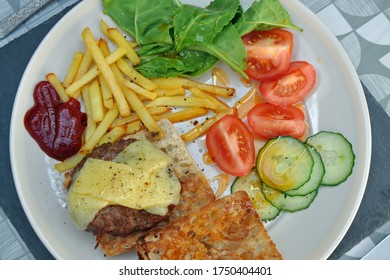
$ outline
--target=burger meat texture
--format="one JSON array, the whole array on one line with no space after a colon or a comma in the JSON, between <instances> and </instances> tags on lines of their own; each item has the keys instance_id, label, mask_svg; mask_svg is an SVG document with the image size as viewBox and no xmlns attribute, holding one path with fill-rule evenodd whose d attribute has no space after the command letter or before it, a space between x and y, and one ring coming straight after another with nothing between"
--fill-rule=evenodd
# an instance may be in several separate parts
<instances>
[{"instance_id":1,"label":"burger meat texture","mask_svg":"<svg viewBox=\"0 0 390 280\"><path fill-rule=\"evenodd\" d=\"M108 233L115 235L127 235L136 231L144 231L151 228L160 222L166 219L167 215L163 216L159 215L155 215L143 210L134 209L119 205L109 205L99 210L92 221L89 224L86 230L96 235ZM100 159L108 161L112 160L130 144L136 141L135 139L122 139L113 144L109 143L98 146L89 154L72 170L67 173L66 186L71 187L73 182L84 165L88 158Z\"/></svg>"}]
</instances>

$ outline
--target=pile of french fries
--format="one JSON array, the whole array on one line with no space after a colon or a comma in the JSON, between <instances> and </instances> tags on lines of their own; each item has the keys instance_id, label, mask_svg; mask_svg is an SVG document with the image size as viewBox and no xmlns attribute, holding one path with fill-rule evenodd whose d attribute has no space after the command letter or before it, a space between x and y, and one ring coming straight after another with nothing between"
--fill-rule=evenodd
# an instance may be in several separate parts
<instances>
[{"instance_id":1,"label":"pile of french fries","mask_svg":"<svg viewBox=\"0 0 390 280\"><path fill-rule=\"evenodd\" d=\"M157 123L159 119L167 118L173 123L181 122L206 115L211 111L215 114L182 135L183 141L190 141L204 134L211 125L225 115L233 113L235 109L230 107L218 97L229 98L235 96L235 88L205 84L181 77L148 79L132 68L140 63L140 59L136 52L136 44L126 39L119 29L109 26L101 19L101 31L108 40L102 37L97 40L88 27L83 30L82 37L85 47L85 52L75 52L67 72L62 82L54 73L50 73L45 77L54 87L64 102L68 101L70 97L80 99L83 103L88 120L82 147L78 153L55 165L56 170L64 172L73 168L89 153L97 146L107 142L114 142L126 135L130 135L142 129L146 129L157 139L164 136L164 133ZM108 42L115 46L115 50L111 51Z\"/></svg>"}]
</instances>

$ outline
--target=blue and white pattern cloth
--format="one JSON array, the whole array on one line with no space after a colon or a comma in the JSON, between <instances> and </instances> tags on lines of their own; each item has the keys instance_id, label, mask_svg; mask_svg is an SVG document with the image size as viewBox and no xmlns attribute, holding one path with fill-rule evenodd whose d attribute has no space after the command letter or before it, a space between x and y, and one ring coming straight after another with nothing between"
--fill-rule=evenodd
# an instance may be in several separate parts
<instances>
[{"instance_id":1,"label":"blue and white pattern cloth","mask_svg":"<svg viewBox=\"0 0 390 280\"><path fill-rule=\"evenodd\" d=\"M24 34L31 29L39 25L49 19L74 3L78 2L78 0L53 0L49 1L33 0L0 0L0 35L1 33L2 20L16 13L21 9L27 5L33 3L37 5L41 2L51 2L46 5L40 10L29 18L21 25L15 30L6 37L0 40L0 47L2 47L10 42L16 38ZM26 12L29 10L27 8Z\"/></svg>"},{"instance_id":2,"label":"blue and white pattern cloth","mask_svg":"<svg viewBox=\"0 0 390 280\"><path fill-rule=\"evenodd\" d=\"M26 245L17 232L5 214L0 206L0 260L33 260L34 256L30 252Z\"/></svg>"},{"instance_id":3,"label":"blue and white pattern cloth","mask_svg":"<svg viewBox=\"0 0 390 280\"><path fill-rule=\"evenodd\" d=\"M341 257L340 259L343 260L359 260L363 258L365 256L390 234L390 221L389 221L379 228L372 233L372 234L361 241L355 246Z\"/></svg>"},{"instance_id":4,"label":"blue and white pattern cloth","mask_svg":"<svg viewBox=\"0 0 390 280\"><path fill-rule=\"evenodd\" d=\"M312 10L324 23L332 33L336 36L347 51L350 58L356 69L360 79L390 117L390 1L384 0L299 0Z\"/></svg>"}]
</instances>

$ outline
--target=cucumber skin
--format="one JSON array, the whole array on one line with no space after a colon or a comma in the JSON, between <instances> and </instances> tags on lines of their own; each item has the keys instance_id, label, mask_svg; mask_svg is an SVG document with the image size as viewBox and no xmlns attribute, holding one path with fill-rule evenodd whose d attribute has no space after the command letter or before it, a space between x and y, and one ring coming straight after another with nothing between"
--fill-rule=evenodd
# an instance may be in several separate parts
<instances>
[{"instance_id":1,"label":"cucumber skin","mask_svg":"<svg viewBox=\"0 0 390 280\"><path fill-rule=\"evenodd\" d=\"M273 220L278 217L281 211L277 208L272 205L264 196L263 192L261 188L261 183L256 170L254 167L248 175L236 178L231 186L231 192L232 194L238 191L246 191L249 197L251 198L253 205L262 221L267 222ZM254 179L256 179L258 184L258 195L261 195L264 203L261 208L257 208L257 203L253 199L254 194L250 193L249 187L251 187L248 181L249 181L251 176L255 176Z\"/></svg>"},{"instance_id":2,"label":"cucumber skin","mask_svg":"<svg viewBox=\"0 0 390 280\"><path fill-rule=\"evenodd\" d=\"M312 146L317 149L323 159L323 161L325 168L325 174L321 183L321 185L326 186L337 186L342 183L345 182L352 173L355 162L356 157L353 151L353 147L351 143L345 138L343 134L337 132L327 131L320 131L315 134L309 137L306 141L306 143ZM330 174L331 171L328 165L326 158L321 154L321 150L316 143L322 137L326 137L332 135L332 137L339 138L335 140L342 141L349 151L345 150L343 154L349 156L348 163L349 161L349 167L345 169L345 171L342 175L336 176L334 174ZM341 168L344 165L340 163ZM325 142L325 144L331 144L326 142Z\"/></svg>"},{"instance_id":3,"label":"cucumber skin","mask_svg":"<svg viewBox=\"0 0 390 280\"><path fill-rule=\"evenodd\" d=\"M263 182L262 186L262 190L266 199L269 200L272 205L282 211L293 212L303 210L308 208L314 200L318 193L318 189L304 196L290 196L284 193L267 186Z\"/></svg>"},{"instance_id":4,"label":"cucumber skin","mask_svg":"<svg viewBox=\"0 0 390 280\"><path fill-rule=\"evenodd\" d=\"M305 143L296 138L289 136L280 136L273 138L269 139L259 151L257 155L256 161L256 165L255 167L258 175L261 181L264 182L264 181L261 177L261 175L259 169L259 158L261 157L262 153L261 153L263 149L267 149L268 145L271 143L280 139L289 139L295 142L300 143L305 146ZM299 189L299 188L310 180L310 175L311 175L314 163L314 162L313 158L311 164L310 169L311 169L306 178L298 185L293 188L289 190L294 190ZM269 184L269 188L270 187L283 192L288 190L280 190L277 186Z\"/></svg>"},{"instance_id":5,"label":"cucumber skin","mask_svg":"<svg viewBox=\"0 0 390 280\"><path fill-rule=\"evenodd\" d=\"M322 166L325 170L320 183L316 189L308 193L299 193L299 189L307 183L295 189L288 190L284 192L267 185L260 180L257 166L261 148L257 156L256 163L254 170L262 186L260 188L265 200L269 202L274 213L271 219L263 219L263 221L269 221L276 218L282 211L294 212L308 208L317 196L320 186L336 186L345 181L352 173L356 157L354 153L352 144L340 133L328 131L321 131L309 137L304 144L308 146L307 149L313 148L320 156L322 160ZM346 146L348 149L344 150L350 158L346 160L351 164L346 173L335 181L331 182L324 181L326 171L326 161L324 161L320 152L316 146L310 142L316 140L317 137L321 137L321 135L327 133L336 135ZM233 193L240 190L245 190L237 186L237 184L241 184L239 176L233 183L231 187L231 192ZM274 194L273 200L270 196L269 192L273 192ZM282 137L290 137L288 136L281 136L268 140L267 142L274 139ZM264 189L265 187L269 189L268 196ZM314 167L313 163L311 174L312 174ZM294 139L299 141L298 139L292 138Z\"/></svg>"},{"instance_id":6,"label":"cucumber skin","mask_svg":"<svg viewBox=\"0 0 390 280\"><path fill-rule=\"evenodd\" d=\"M307 182L299 188L295 190L291 190L283 192L290 196L305 196L314 191L318 189L321 185L322 180L325 174L325 167L322 160L321 156L314 147L309 145L309 144L305 143L314 160L314 163L311 175L309 181ZM312 178L314 177L312 176L318 176L316 177Z\"/></svg>"}]
</instances>

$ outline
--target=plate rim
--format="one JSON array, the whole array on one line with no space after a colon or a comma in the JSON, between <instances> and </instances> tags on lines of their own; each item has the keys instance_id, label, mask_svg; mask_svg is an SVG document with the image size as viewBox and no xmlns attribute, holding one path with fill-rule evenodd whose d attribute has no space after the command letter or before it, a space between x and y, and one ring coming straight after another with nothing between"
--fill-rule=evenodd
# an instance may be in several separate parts
<instances>
[{"instance_id":1,"label":"plate rim","mask_svg":"<svg viewBox=\"0 0 390 280\"><path fill-rule=\"evenodd\" d=\"M297 5L309 15L326 35L336 49L338 54L341 55L351 75L359 93L358 95L359 102L363 107L364 111L362 115L363 116L364 124L367 127L366 138L365 152L367 156L366 166L362 179L362 183L364 187L360 189L358 196L359 200L354 205L352 215L350 215L344 226L338 236L330 247L323 254L323 259L327 259L334 251L345 236L354 221L363 199L366 189L368 181L372 158L372 131L370 113L362 84L358 74L347 52L335 35L330 31L323 21L318 18L313 11L312 11L300 1L296 0L295 1L287 0L279 0L285 7L293 2Z\"/></svg>"}]
</instances>

